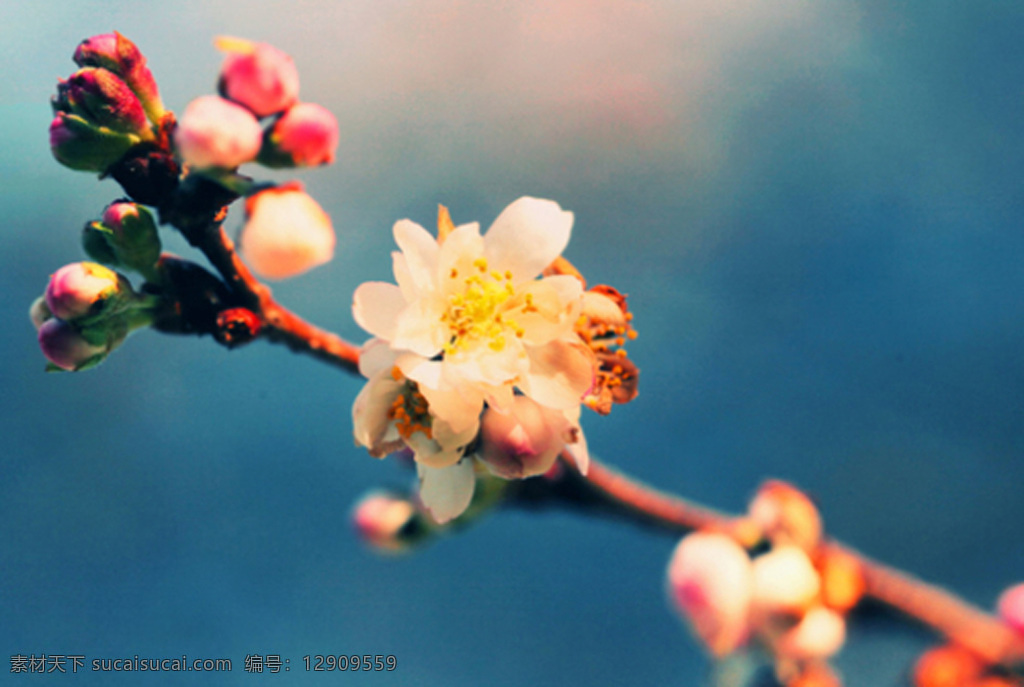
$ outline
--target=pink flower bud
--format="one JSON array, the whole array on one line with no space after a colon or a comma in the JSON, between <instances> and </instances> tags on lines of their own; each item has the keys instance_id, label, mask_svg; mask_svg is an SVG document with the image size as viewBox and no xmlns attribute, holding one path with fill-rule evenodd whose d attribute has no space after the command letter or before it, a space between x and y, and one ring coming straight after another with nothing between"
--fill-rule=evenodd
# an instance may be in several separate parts
<instances>
[{"instance_id":1,"label":"pink flower bud","mask_svg":"<svg viewBox=\"0 0 1024 687\"><path fill-rule=\"evenodd\" d=\"M64 320L75 320L99 314L106 306L107 302L111 300L122 291L122 284L118 274L106 267L93 262L79 262L64 266L52 275L45 293L46 304L53 315Z\"/></svg>"},{"instance_id":2,"label":"pink flower bud","mask_svg":"<svg viewBox=\"0 0 1024 687\"><path fill-rule=\"evenodd\" d=\"M108 247L114 253L117 263L151 276L154 267L160 257L161 245L154 216L144 207L134 202L114 202L104 211L101 222L87 225L86 232L91 228L102 235Z\"/></svg>"},{"instance_id":3,"label":"pink flower bud","mask_svg":"<svg viewBox=\"0 0 1024 687\"><path fill-rule=\"evenodd\" d=\"M997 604L998 612L1003 621L1019 633L1024 634L1024 582L1011 587L1004 591L1000 597Z\"/></svg>"},{"instance_id":4,"label":"pink flower bud","mask_svg":"<svg viewBox=\"0 0 1024 687\"><path fill-rule=\"evenodd\" d=\"M410 501L382 491L375 491L367 494L357 503L353 510L352 519L354 527L361 538L373 547L386 551L399 552L407 549L419 533L416 508Z\"/></svg>"},{"instance_id":5,"label":"pink flower bud","mask_svg":"<svg viewBox=\"0 0 1024 687\"><path fill-rule=\"evenodd\" d=\"M793 660L803 661L827 659L839 651L845 642L845 622L842 616L834 611L823 606L815 606L806 613L797 625L784 632L774 642L774 650L777 655Z\"/></svg>"},{"instance_id":6,"label":"pink flower bud","mask_svg":"<svg viewBox=\"0 0 1024 687\"><path fill-rule=\"evenodd\" d=\"M128 86L114 73L102 68L84 67L67 79L58 83L58 92L52 102L55 111L78 115L87 122L120 133L137 136L140 140L154 137L140 101Z\"/></svg>"},{"instance_id":7,"label":"pink flower bud","mask_svg":"<svg viewBox=\"0 0 1024 687\"><path fill-rule=\"evenodd\" d=\"M481 421L481 444L477 454L492 473L505 479L521 479L545 473L551 468L565 444L564 431L567 427L567 421L561 412L546 408L524 396L516 396L505 414L489 407L485 412Z\"/></svg>"},{"instance_id":8,"label":"pink flower bud","mask_svg":"<svg viewBox=\"0 0 1024 687\"><path fill-rule=\"evenodd\" d=\"M105 172L109 167L122 158L127 151L139 141L132 135L115 132L86 121L80 116L59 111L51 123L49 131L51 152L56 160L70 169L81 171Z\"/></svg>"},{"instance_id":9,"label":"pink flower bud","mask_svg":"<svg viewBox=\"0 0 1024 687\"><path fill-rule=\"evenodd\" d=\"M259 118L284 111L297 101L299 88L298 72L290 56L269 44L228 37L220 37L214 42L217 48L227 53L221 69L220 91L223 96L248 108Z\"/></svg>"},{"instance_id":10,"label":"pink flower bud","mask_svg":"<svg viewBox=\"0 0 1024 687\"><path fill-rule=\"evenodd\" d=\"M94 345L85 339L75 326L61 319L53 318L43 322L38 331L38 339L42 352L51 363L65 370L76 370L91 360L106 353L106 347Z\"/></svg>"},{"instance_id":11,"label":"pink flower bud","mask_svg":"<svg viewBox=\"0 0 1024 687\"><path fill-rule=\"evenodd\" d=\"M794 487L782 481L770 480L762 485L749 507L750 516L761 528L764 533L774 545L791 544L810 552L816 548L821 538L823 526L817 508L808 496Z\"/></svg>"},{"instance_id":12,"label":"pink flower bud","mask_svg":"<svg viewBox=\"0 0 1024 687\"><path fill-rule=\"evenodd\" d=\"M715 656L722 656L735 650L745 642L750 632L749 613L753 587L751 563L746 551L730 538L719 533L697 532L684 538L676 548L668 568L669 593L672 600L690 622L696 634Z\"/></svg>"},{"instance_id":13,"label":"pink flower bud","mask_svg":"<svg viewBox=\"0 0 1024 687\"><path fill-rule=\"evenodd\" d=\"M283 279L290 278L329 261L334 256L335 236L330 217L302 188L301 184L294 183L262 191L248 198L245 204L247 219L240 238L242 255L251 268L258 274L269 279Z\"/></svg>"},{"instance_id":14,"label":"pink flower bud","mask_svg":"<svg viewBox=\"0 0 1024 687\"><path fill-rule=\"evenodd\" d=\"M210 95L197 98L187 106L179 123L174 136L178 152L185 162L199 168L215 168L232 169L242 164L256 159L262 140L262 131L256 118L246 109L217 96Z\"/></svg>"},{"instance_id":15,"label":"pink flower bud","mask_svg":"<svg viewBox=\"0 0 1024 687\"><path fill-rule=\"evenodd\" d=\"M289 108L281 118L277 120L267 134L260 152L259 161L266 166L275 167L312 166L333 163L339 138L338 125L334 115L320 105L309 103L299 103Z\"/></svg>"},{"instance_id":16,"label":"pink flower bud","mask_svg":"<svg viewBox=\"0 0 1024 687\"><path fill-rule=\"evenodd\" d=\"M764 617L782 614L802 614L814 601L820 590L820 578L807 555L801 548L786 545L779 547L755 559L753 563L754 589L753 604L757 615Z\"/></svg>"},{"instance_id":17,"label":"pink flower bud","mask_svg":"<svg viewBox=\"0 0 1024 687\"><path fill-rule=\"evenodd\" d=\"M118 75L137 96L150 120L154 123L159 123L165 112L152 74L146 65L146 59L132 41L115 32L91 37L79 44L73 56L74 61L80 66L102 67Z\"/></svg>"}]
</instances>

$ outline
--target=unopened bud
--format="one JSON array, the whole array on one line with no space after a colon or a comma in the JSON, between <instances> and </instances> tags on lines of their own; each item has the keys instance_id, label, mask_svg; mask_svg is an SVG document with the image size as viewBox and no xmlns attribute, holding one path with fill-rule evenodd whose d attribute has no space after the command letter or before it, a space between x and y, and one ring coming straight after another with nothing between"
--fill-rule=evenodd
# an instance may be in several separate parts
<instances>
[{"instance_id":1,"label":"unopened bud","mask_svg":"<svg viewBox=\"0 0 1024 687\"><path fill-rule=\"evenodd\" d=\"M998 613L1002 620L1016 631L1024 636L1024 582L1011 587L1004 591L1000 597L997 604Z\"/></svg>"},{"instance_id":2,"label":"unopened bud","mask_svg":"<svg viewBox=\"0 0 1024 687\"><path fill-rule=\"evenodd\" d=\"M247 219L240 238L242 257L256 273L268 279L287 279L327 262L334 256L335 236L330 217L296 182L258 192L247 199L245 206Z\"/></svg>"},{"instance_id":3,"label":"unopened bud","mask_svg":"<svg viewBox=\"0 0 1024 687\"><path fill-rule=\"evenodd\" d=\"M111 205L105 210L101 221L87 224L83 232L83 244L87 252L98 261L117 266L122 265L146 275L151 275L155 265L160 257L161 245L153 215L145 208L132 202L118 202Z\"/></svg>"},{"instance_id":4,"label":"unopened bud","mask_svg":"<svg viewBox=\"0 0 1024 687\"><path fill-rule=\"evenodd\" d=\"M333 163L339 138L338 125L334 115L320 105L309 103L299 103L289 108L272 126L265 135L258 159L261 164L270 167L283 167L314 166Z\"/></svg>"},{"instance_id":5,"label":"unopened bud","mask_svg":"<svg viewBox=\"0 0 1024 687\"><path fill-rule=\"evenodd\" d=\"M374 491L365 495L355 506L352 513L352 522L359 536L370 545L380 550L396 553L406 551L426 534L427 530L414 504L408 500L383 491Z\"/></svg>"},{"instance_id":6,"label":"unopened bud","mask_svg":"<svg viewBox=\"0 0 1024 687\"><path fill-rule=\"evenodd\" d=\"M490 408L486 410L481 421L481 442L477 455L492 473L506 479L521 479L545 473L552 467L565 444L563 429L567 423L562 413L542 406L525 396L517 396L505 413Z\"/></svg>"},{"instance_id":7,"label":"unopened bud","mask_svg":"<svg viewBox=\"0 0 1024 687\"><path fill-rule=\"evenodd\" d=\"M817 565L821 580L822 601L828 607L842 613L849 611L860 601L864 594L866 586L862 565L856 556L834 547L829 547L824 549Z\"/></svg>"},{"instance_id":8,"label":"unopened bud","mask_svg":"<svg viewBox=\"0 0 1024 687\"><path fill-rule=\"evenodd\" d=\"M913 687L962 687L966 685L972 685L985 669L984 663L975 655L964 648L952 644L929 650L918 659L913 671Z\"/></svg>"},{"instance_id":9,"label":"unopened bud","mask_svg":"<svg viewBox=\"0 0 1024 687\"><path fill-rule=\"evenodd\" d=\"M695 633L714 656L722 656L735 650L745 642L750 632L749 614L753 585L751 565L747 552L727 536L718 533L696 532L685 537L676 548L668 567L668 584L670 597L675 605L690 622Z\"/></svg>"},{"instance_id":10,"label":"unopened bud","mask_svg":"<svg viewBox=\"0 0 1024 687\"><path fill-rule=\"evenodd\" d=\"M185 162L198 168L211 168L232 169L242 164L256 159L262 140L262 131L256 119L251 112L240 106L214 95L198 97L187 106L175 131L174 138L178 153Z\"/></svg>"},{"instance_id":11,"label":"unopened bud","mask_svg":"<svg viewBox=\"0 0 1024 687\"><path fill-rule=\"evenodd\" d=\"M284 111L297 101L299 89L299 75L291 57L277 48L265 43L257 43L242 39L229 37L220 37L215 40L215 46L226 54L221 71L219 90L223 96L248 108L259 118Z\"/></svg>"},{"instance_id":12,"label":"unopened bud","mask_svg":"<svg viewBox=\"0 0 1024 687\"><path fill-rule=\"evenodd\" d=\"M132 291L126 280L115 272L99 264L90 262L71 263L61 268L51 276L45 294L46 303L52 315L67 321L94 320L117 309L132 297Z\"/></svg>"},{"instance_id":13,"label":"unopened bud","mask_svg":"<svg viewBox=\"0 0 1024 687\"><path fill-rule=\"evenodd\" d=\"M53 317L52 313L49 309L43 296L40 296L34 300L29 309L29 317L37 332L45 322Z\"/></svg>"},{"instance_id":14,"label":"unopened bud","mask_svg":"<svg viewBox=\"0 0 1024 687\"><path fill-rule=\"evenodd\" d=\"M108 351L107 346L91 343L74 324L52 317L41 325L38 332L38 339L42 352L52 364L64 370L73 371L86 369L99 363Z\"/></svg>"},{"instance_id":15,"label":"unopened bud","mask_svg":"<svg viewBox=\"0 0 1024 687\"><path fill-rule=\"evenodd\" d=\"M152 123L159 123L165 113L155 80L151 72L146 65L146 59L133 42L118 33L114 32L91 37L81 42L74 53L73 60L81 67L91 66L104 68L119 76L138 98Z\"/></svg>"},{"instance_id":16,"label":"unopened bud","mask_svg":"<svg viewBox=\"0 0 1024 687\"><path fill-rule=\"evenodd\" d=\"M128 150L138 142L138 138L132 135L117 132L88 122L80 116L59 111L50 124L49 135L51 152L57 161L73 170L103 173L122 158Z\"/></svg>"},{"instance_id":17,"label":"unopened bud","mask_svg":"<svg viewBox=\"0 0 1024 687\"><path fill-rule=\"evenodd\" d=\"M115 74L105 69L94 67L86 67L79 70L65 81L59 81L57 94L51 103L55 111L77 115L89 123L115 132L134 136L139 140L149 140L154 136L140 101L129 87Z\"/></svg>"},{"instance_id":18,"label":"unopened bud","mask_svg":"<svg viewBox=\"0 0 1024 687\"><path fill-rule=\"evenodd\" d=\"M824 662L813 661L800 664L800 673L792 678L784 681L785 687L842 687L842 681L836 673Z\"/></svg>"},{"instance_id":19,"label":"unopened bud","mask_svg":"<svg viewBox=\"0 0 1024 687\"><path fill-rule=\"evenodd\" d=\"M776 638L773 644L774 651L780 656L794 660L802 661L826 659L838 652L845 642L845 622L842 616L830 609L820 606L814 606L806 612L798 624L786 631Z\"/></svg>"},{"instance_id":20,"label":"unopened bud","mask_svg":"<svg viewBox=\"0 0 1024 687\"><path fill-rule=\"evenodd\" d=\"M781 481L771 480L761 486L749 507L750 516L762 529L770 541L776 546L790 544L798 547L809 553L817 547L822 535L822 522L817 509L809 497L791 485Z\"/></svg>"},{"instance_id":21,"label":"unopened bud","mask_svg":"<svg viewBox=\"0 0 1024 687\"><path fill-rule=\"evenodd\" d=\"M794 546L782 546L760 556L753 561L754 590L753 604L758 616L767 617L783 614L802 614L812 603L820 591L820 579L809 558L803 550Z\"/></svg>"}]
</instances>

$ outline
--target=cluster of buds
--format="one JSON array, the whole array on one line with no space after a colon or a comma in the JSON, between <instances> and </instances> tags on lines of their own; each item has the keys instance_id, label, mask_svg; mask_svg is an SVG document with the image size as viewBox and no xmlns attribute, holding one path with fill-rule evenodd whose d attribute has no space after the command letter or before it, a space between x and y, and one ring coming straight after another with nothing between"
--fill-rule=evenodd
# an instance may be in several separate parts
<instances>
[{"instance_id":1,"label":"cluster of buds","mask_svg":"<svg viewBox=\"0 0 1024 687\"><path fill-rule=\"evenodd\" d=\"M913 687L1022 687L1024 683L1019 674L1011 674L1001 666L995 666L967 648L953 642L929 650L918 659L913 671ZM996 609L999 617L1011 631L1024 638L1024 582L1008 588L998 599Z\"/></svg>"},{"instance_id":2,"label":"cluster of buds","mask_svg":"<svg viewBox=\"0 0 1024 687\"><path fill-rule=\"evenodd\" d=\"M336 237L329 217L296 181L279 186L255 183L234 173L237 166L254 160L271 167L320 165L332 162L339 139L336 119L321 106L298 102L298 74L290 57L269 45L222 37L216 43L226 54L219 80L220 95L199 98L190 105L181 121L163 107L156 83L139 48L118 32L90 37L80 44L72 57L80 69L58 85L52 104L56 115L50 127L51 150L58 161L73 169L97 172L118 180L132 199L159 208L161 218L182 227L223 221L223 206L245 193L245 223L242 233L242 253L255 273L274 279L287 279L332 258ZM100 220L86 224L82 234L83 247L93 262L61 269L51 282L47 296L31 306L43 351L57 369L80 370L96 365L137 326L150 323L165 331L211 333L227 346L237 345L256 337L262 324L254 313L230 307L238 302L215 277L178 259L163 258L154 214L138 203L123 201L108 206ZM139 272L148 283L144 290L176 305L163 309L154 322L158 297L135 295L127 281L108 268ZM60 301L68 291L92 304L87 314L54 310L46 303ZM67 278L71 273L90 275L75 282ZM202 279L182 281L186 272Z\"/></svg>"},{"instance_id":3,"label":"cluster of buds","mask_svg":"<svg viewBox=\"0 0 1024 687\"><path fill-rule=\"evenodd\" d=\"M178 153L185 162L196 169L231 170L242 164L255 161L270 167L316 166L333 162L339 137L338 126L332 114L320 105L298 101L299 75L291 57L273 46L235 38L221 37L216 42L217 47L226 53L219 80L219 95L200 96L186 107L174 136ZM265 126L259 122L267 118Z\"/></svg>"},{"instance_id":4,"label":"cluster of buds","mask_svg":"<svg viewBox=\"0 0 1024 687\"><path fill-rule=\"evenodd\" d=\"M132 330L152 324L154 299L135 293L125 277L102 265L90 261L65 265L51 276L44 295L36 300L30 308L30 317L37 330L40 347L54 370L79 371L91 368L103 361L110 352L120 345Z\"/></svg>"},{"instance_id":5,"label":"cluster of buds","mask_svg":"<svg viewBox=\"0 0 1024 687\"><path fill-rule=\"evenodd\" d=\"M229 185L236 179L231 172L244 163L255 162L271 168L325 165L333 162L339 138L337 122L332 114L318 104L299 102L299 75L291 57L271 45L222 36L215 45L226 53L218 83L219 95L205 95L194 100L186 107L173 136L176 152L189 171L197 172ZM264 279L287 279L331 260L336 239L330 218L297 181L276 187L252 186L245 206L247 219L241 237L241 251L248 265Z\"/></svg>"},{"instance_id":6,"label":"cluster of buds","mask_svg":"<svg viewBox=\"0 0 1024 687\"><path fill-rule=\"evenodd\" d=\"M154 79L146 64L146 59L132 42L116 32L90 38L80 44L72 57L80 68L66 80L59 81L57 94L52 100L55 117L50 126L50 147L55 158L64 165L76 170L105 173L134 147L154 140L166 114Z\"/></svg>"},{"instance_id":7,"label":"cluster of buds","mask_svg":"<svg viewBox=\"0 0 1024 687\"><path fill-rule=\"evenodd\" d=\"M779 679L788 685L804 684L814 675L813 684L827 684L832 678L825 662L841 648L845 640L845 615L863 595L863 580L857 560L850 554L822 544L820 516L808 496L782 481L764 484L752 502L747 526L756 530L756 547L768 549L753 557L733 536L717 532L698 532L685 537L675 551L668 569L669 595L676 606L690 622L696 634L714 656L721 657L752 643L768 650L774 658Z\"/></svg>"}]
</instances>

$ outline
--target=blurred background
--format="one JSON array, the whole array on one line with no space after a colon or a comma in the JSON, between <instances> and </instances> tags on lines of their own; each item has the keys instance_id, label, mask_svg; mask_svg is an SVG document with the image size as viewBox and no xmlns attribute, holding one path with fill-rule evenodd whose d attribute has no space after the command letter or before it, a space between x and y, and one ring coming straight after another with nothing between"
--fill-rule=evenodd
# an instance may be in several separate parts
<instances>
[{"instance_id":1,"label":"blurred background","mask_svg":"<svg viewBox=\"0 0 1024 687\"><path fill-rule=\"evenodd\" d=\"M951 588L984 607L1023 575L1024 232L1024 5L1014 1L642 0L175 2L50 0L0 4L0 147L0 284L6 335L0 341L0 660L17 653L233 659L232 673L190 675L187 684L327 684L341 678L302 670L307 654L394 654L398 670L351 679L380 685L697 685L706 679L710 664L665 602L662 578L674 540L626 525L559 513L504 512L405 558L380 558L360 545L347 520L352 503L372 486L406 486L409 475L352 447L350 405L362 382L263 342L229 352L206 340L137 333L99 368L83 374L46 374L26 310L58 266L82 259L78 230L120 194L116 183L63 169L48 153L49 98L81 38L118 29L142 47L171 110L213 89L221 58L211 40L222 33L271 42L294 56L302 77L302 98L331 108L342 126L339 160L333 167L260 178L300 178L334 219L340 246L332 264L274 288L282 303L353 340L364 338L350 316L351 293L362 280L390 280L391 224L405 216L432 227L438 202L449 206L456 222L489 221L522 194L555 199L577 217L567 256L592 280L628 292L640 337L629 350L643 371L638 401L584 424L594 454L659 486L735 512L766 476L792 480L818 499L830 531L863 551ZM888 623L856 624L837 664L851 686L898 685L929 637ZM290 658L290 674L253 676L242 670L247 652ZM143 684L136 675L81 674L50 679L76 685ZM145 684L186 684L178 674L146 674ZM167 233L167 249L196 258L181 239ZM242 222L236 210L225 224L234 233ZM11 675L11 685L46 679Z\"/></svg>"}]
</instances>

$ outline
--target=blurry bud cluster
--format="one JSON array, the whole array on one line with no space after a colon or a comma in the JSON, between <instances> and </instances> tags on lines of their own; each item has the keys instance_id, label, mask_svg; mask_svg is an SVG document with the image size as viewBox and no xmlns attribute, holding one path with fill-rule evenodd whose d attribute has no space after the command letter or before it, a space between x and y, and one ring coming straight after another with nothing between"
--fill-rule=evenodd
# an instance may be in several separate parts
<instances>
[{"instance_id":1,"label":"blurry bud cluster","mask_svg":"<svg viewBox=\"0 0 1024 687\"><path fill-rule=\"evenodd\" d=\"M330 218L297 181L276 186L257 183L237 173L237 166L251 161L273 168L315 166L332 162L338 143L338 124L322 106L298 101L298 72L290 57L272 46L233 38L219 38L215 45L226 53L218 82L220 95L201 96L189 104L180 120L163 105L155 80L140 49L117 32L86 38L73 53L79 71L59 82L52 103L55 115L50 127L50 147L55 158L69 168L114 177L131 198L110 204L100 220L87 223L82 234L83 249L94 262L66 266L53 275L46 296L32 305L31 316L39 332L40 347L54 368L79 371L97 365L135 328L152 325L169 332L210 333L228 346L255 338L262 326L256 313L239 306L231 288L200 266L162 254L157 223L174 223L178 228L220 224L225 206L245 194L245 223L241 234L242 253L253 271L272 280L292 277L332 259L336 239ZM135 271L145 280L139 295L124 276L112 270Z\"/></svg>"},{"instance_id":2,"label":"blurry bud cluster","mask_svg":"<svg viewBox=\"0 0 1024 687\"><path fill-rule=\"evenodd\" d=\"M359 369L369 380L352 407L356 442L378 458L399 451L411 451L418 471L419 499L437 523L445 523L463 514L472 502L482 474L512 481L542 475L552 469L560 455L571 456L580 472L586 474L589 457L579 418L586 398L602 397L601 410L607 414L612 402L627 402L635 396L637 369L627 361L624 345L629 327L624 298L612 289L586 291L582 278L561 255L570 238L573 216L553 201L524 197L507 206L484 235L476 222L455 227L445 207L439 212L437 237L409 219L396 223L392 232L399 250L393 253L394 283L363 283L354 294L353 316L373 337L362 349ZM614 377L626 392L603 392ZM614 352L606 339L610 331L618 340Z\"/></svg>"},{"instance_id":3,"label":"blurry bud cluster","mask_svg":"<svg viewBox=\"0 0 1024 687\"><path fill-rule=\"evenodd\" d=\"M685 537L676 548L668 568L668 586L670 598L711 654L720 658L744 648L756 647L767 652L773 659L779 680L787 685L810 684L832 684L836 678L826 663L843 645L846 634L845 615L859 602L865 586L858 562L851 555L823 543L821 518L809 497L788 484L774 481L765 484L750 504L747 527L754 525L754 555L738 542L735 533L699 531Z\"/></svg>"},{"instance_id":4,"label":"blurry bud cluster","mask_svg":"<svg viewBox=\"0 0 1024 687\"><path fill-rule=\"evenodd\" d=\"M914 687L1022 687L1024 682L1019 675L1010 674L1004 669L990 665L981 657L966 648L955 643L948 643L929 650L919 658L913 670L912 679ZM996 606L998 617L1013 631L1024 639L1024 582L1006 589L998 600Z\"/></svg>"}]
</instances>

